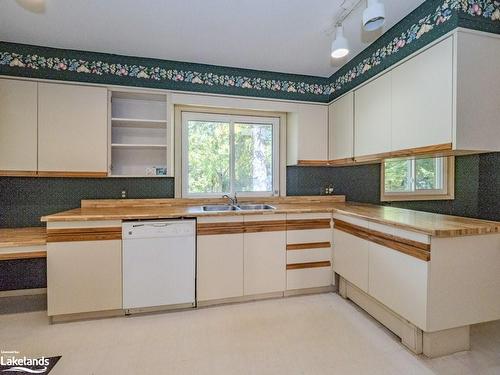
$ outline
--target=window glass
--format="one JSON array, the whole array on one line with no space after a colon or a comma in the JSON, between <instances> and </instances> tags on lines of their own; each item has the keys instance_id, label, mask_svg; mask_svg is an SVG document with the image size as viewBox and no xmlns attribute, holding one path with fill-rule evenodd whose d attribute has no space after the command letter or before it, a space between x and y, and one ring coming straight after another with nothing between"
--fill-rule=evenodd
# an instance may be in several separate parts
<instances>
[{"instance_id":1,"label":"window glass","mask_svg":"<svg viewBox=\"0 0 500 375\"><path fill-rule=\"evenodd\" d=\"M274 195L278 186L278 145L279 119L249 116L224 115L187 112L182 115L183 136L182 136L183 196L219 196L225 194L241 193L243 195Z\"/></svg>"},{"instance_id":2,"label":"window glass","mask_svg":"<svg viewBox=\"0 0 500 375\"><path fill-rule=\"evenodd\" d=\"M221 122L199 121L188 121L187 125L188 149L188 179L189 193L224 193L230 191L230 124Z\"/></svg>"},{"instance_id":3,"label":"window glass","mask_svg":"<svg viewBox=\"0 0 500 375\"><path fill-rule=\"evenodd\" d=\"M385 160L382 168L383 174L383 188L382 200L391 200L391 197L409 197L414 196L421 200L425 195L434 196L443 196L448 194L448 179L455 176L448 174L448 159L445 157L431 157L433 158L413 159L393 159ZM404 199L395 199L399 201Z\"/></svg>"},{"instance_id":4,"label":"window glass","mask_svg":"<svg viewBox=\"0 0 500 375\"><path fill-rule=\"evenodd\" d=\"M234 190L238 192L269 192L273 190L273 128L271 124L240 124L236 123L234 127L235 170Z\"/></svg>"}]
</instances>

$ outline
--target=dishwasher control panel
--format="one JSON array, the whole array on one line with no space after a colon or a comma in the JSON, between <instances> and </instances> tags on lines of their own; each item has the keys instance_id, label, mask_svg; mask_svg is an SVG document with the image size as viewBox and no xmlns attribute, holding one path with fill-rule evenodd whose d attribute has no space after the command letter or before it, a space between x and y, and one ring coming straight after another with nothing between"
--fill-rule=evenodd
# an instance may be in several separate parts
<instances>
[{"instance_id":1,"label":"dishwasher control panel","mask_svg":"<svg viewBox=\"0 0 500 375\"><path fill-rule=\"evenodd\" d=\"M190 236L194 236L196 232L195 220L179 220L144 221L124 222L122 225L122 238L125 239L146 238L169 237Z\"/></svg>"}]
</instances>

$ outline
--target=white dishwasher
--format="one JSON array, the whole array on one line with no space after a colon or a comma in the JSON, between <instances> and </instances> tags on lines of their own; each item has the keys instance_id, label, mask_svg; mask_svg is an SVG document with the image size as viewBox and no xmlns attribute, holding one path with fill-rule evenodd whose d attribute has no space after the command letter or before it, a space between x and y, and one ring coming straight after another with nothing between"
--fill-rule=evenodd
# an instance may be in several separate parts
<instances>
[{"instance_id":1,"label":"white dishwasher","mask_svg":"<svg viewBox=\"0 0 500 375\"><path fill-rule=\"evenodd\" d=\"M181 307L195 306L196 226L194 219L177 219L173 220L124 222L122 226L123 248L122 260L123 264L123 308L129 311L135 309L139 311L146 308L174 305L183 305Z\"/></svg>"}]
</instances>

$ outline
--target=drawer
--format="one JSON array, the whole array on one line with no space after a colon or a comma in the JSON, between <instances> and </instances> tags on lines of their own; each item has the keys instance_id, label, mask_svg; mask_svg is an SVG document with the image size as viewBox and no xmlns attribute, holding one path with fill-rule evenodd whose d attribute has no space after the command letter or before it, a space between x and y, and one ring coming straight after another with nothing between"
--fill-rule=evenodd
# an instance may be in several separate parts
<instances>
[{"instance_id":1,"label":"drawer","mask_svg":"<svg viewBox=\"0 0 500 375\"><path fill-rule=\"evenodd\" d=\"M311 249L291 250L287 250L287 264L302 263L324 261L331 261L332 255L331 248L320 248L316 249Z\"/></svg>"},{"instance_id":2,"label":"drawer","mask_svg":"<svg viewBox=\"0 0 500 375\"><path fill-rule=\"evenodd\" d=\"M292 270L287 270L287 290L301 289L321 287L326 287L332 285L333 279L333 272L331 267L322 267L318 268L308 268Z\"/></svg>"},{"instance_id":3,"label":"drawer","mask_svg":"<svg viewBox=\"0 0 500 375\"><path fill-rule=\"evenodd\" d=\"M332 242L332 229L325 228L327 229L317 229L295 230L291 230L287 231L287 244L300 244L305 243L328 242Z\"/></svg>"}]
</instances>

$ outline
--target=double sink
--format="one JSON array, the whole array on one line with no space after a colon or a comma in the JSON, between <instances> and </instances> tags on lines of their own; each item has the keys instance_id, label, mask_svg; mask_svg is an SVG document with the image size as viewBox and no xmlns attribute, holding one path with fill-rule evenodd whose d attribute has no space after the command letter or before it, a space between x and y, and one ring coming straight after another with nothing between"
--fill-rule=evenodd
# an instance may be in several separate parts
<instances>
[{"instance_id":1,"label":"double sink","mask_svg":"<svg viewBox=\"0 0 500 375\"><path fill-rule=\"evenodd\" d=\"M217 205L215 204L213 205L206 205L202 206L202 210L206 212L213 212L236 211L250 211L269 210L273 210L276 208L267 204L235 204L237 205L229 204L221 204Z\"/></svg>"}]
</instances>

